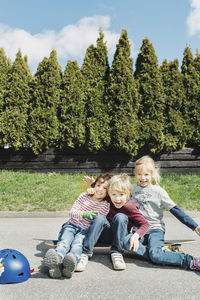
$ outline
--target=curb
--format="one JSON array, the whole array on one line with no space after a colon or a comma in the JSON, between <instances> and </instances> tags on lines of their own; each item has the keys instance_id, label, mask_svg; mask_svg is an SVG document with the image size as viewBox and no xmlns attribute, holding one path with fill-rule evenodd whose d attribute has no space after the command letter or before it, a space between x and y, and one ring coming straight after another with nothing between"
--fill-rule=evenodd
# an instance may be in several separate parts
<instances>
[{"instance_id":1,"label":"curb","mask_svg":"<svg viewBox=\"0 0 200 300\"><path fill-rule=\"evenodd\" d=\"M69 217L69 211L61 211L51 212L47 211L33 212L27 212L21 211L23 212L9 211L0 211L0 218L52 218Z\"/></svg>"},{"instance_id":2,"label":"curb","mask_svg":"<svg viewBox=\"0 0 200 300\"><path fill-rule=\"evenodd\" d=\"M69 211L58 211L52 212L46 211L32 212L24 211L20 212L12 211L0 211L0 218L52 218L69 217ZM200 220L200 211L183 211L187 214L192 218L199 218ZM164 211L164 217L175 217L168 211Z\"/></svg>"}]
</instances>

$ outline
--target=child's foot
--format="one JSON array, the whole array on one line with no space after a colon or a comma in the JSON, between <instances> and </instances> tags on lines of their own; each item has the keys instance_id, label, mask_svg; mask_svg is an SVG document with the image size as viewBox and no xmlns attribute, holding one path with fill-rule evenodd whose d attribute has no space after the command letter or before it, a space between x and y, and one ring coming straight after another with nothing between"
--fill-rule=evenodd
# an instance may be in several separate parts
<instances>
[{"instance_id":1,"label":"child's foot","mask_svg":"<svg viewBox=\"0 0 200 300\"><path fill-rule=\"evenodd\" d=\"M49 249L46 253L44 259L44 263L49 269L49 273L50 277L56 279L61 277L60 264L61 266L61 258L59 254L57 253L55 249Z\"/></svg>"},{"instance_id":2,"label":"child's foot","mask_svg":"<svg viewBox=\"0 0 200 300\"><path fill-rule=\"evenodd\" d=\"M126 265L124 261L123 257L121 253L111 253L111 259L113 264L113 268L116 270L122 270L126 269Z\"/></svg>"},{"instance_id":3,"label":"child's foot","mask_svg":"<svg viewBox=\"0 0 200 300\"><path fill-rule=\"evenodd\" d=\"M63 262L63 267L62 272L63 276L68 277L66 278L71 278L73 273L74 272L77 265L77 261L76 257L73 253L69 253L64 257Z\"/></svg>"},{"instance_id":4,"label":"child's foot","mask_svg":"<svg viewBox=\"0 0 200 300\"><path fill-rule=\"evenodd\" d=\"M87 255L83 253L81 256L80 260L76 267L75 271L80 272L84 271L88 262L88 255Z\"/></svg>"},{"instance_id":5,"label":"child's foot","mask_svg":"<svg viewBox=\"0 0 200 300\"><path fill-rule=\"evenodd\" d=\"M190 264L190 269L193 270L200 270L200 258L193 258L193 259Z\"/></svg>"}]
</instances>

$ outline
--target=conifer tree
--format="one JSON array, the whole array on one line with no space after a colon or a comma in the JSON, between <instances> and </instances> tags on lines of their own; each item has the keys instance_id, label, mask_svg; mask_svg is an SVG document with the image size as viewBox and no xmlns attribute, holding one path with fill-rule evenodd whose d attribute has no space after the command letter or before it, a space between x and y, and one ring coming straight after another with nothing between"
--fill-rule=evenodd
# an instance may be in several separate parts
<instances>
[{"instance_id":1,"label":"conifer tree","mask_svg":"<svg viewBox=\"0 0 200 300\"><path fill-rule=\"evenodd\" d=\"M60 123L59 138L59 146L62 148L68 146L73 148L78 147L85 145L85 118L84 99L82 83L83 81L81 72L77 63L77 61L68 61L64 74L62 81L61 94L61 102L59 110L59 119Z\"/></svg>"},{"instance_id":2,"label":"conifer tree","mask_svg":"<svg viewBox=\"0 0 200 300\"><path fill-rule=\"evenodd\" d=\"M191 134L188 138L188 145L193 147L196 146L200 147L200 109L199 111L200 103L200 88L199 84L200 80L200 74L198 70L198 55L196 61L194 59L190 48L188 44L186 48L185 48L183 60L182 64L181 69L183 76L184 88L185 88L187 103L186 102L187 107L188 119L188 130Z\"/></svg>"},{"instance_id":3,"label":"conifer tree","mask_svg":"<svg viewBox=\"0 0 200 300\"><path fill-rule=\"evenodd\" d=\"M3 111L1 115L0 126L0 142L2 146L7 145L16 149L17 150L27 145L27 139L26 133L28 114L29 88L29 84L32 75L27 63L27 59L23 58L20 49L16 55L15 61L10 69L8 76L7 86L4 94L2 108Z\"/></svg>"},{"instance_id":4,"label":"conifer tree","mask_svg":"<svg viewBox=\"0 0 200 300\"><path fill-rule=\"evenodd\" d=\"M57 113L58 113L58 107L60 104L60 88L62 76L62 70L57 60L57 55L55 50L52 50L49 58L45 57L39 65L35 75L31 84L31 97L29 119L29 140L30 146L33 150L35 154L37 154L42 151L56 145L58 137L58 125L59 125Z\"/></svg>"},{"instance_id":5,"label":"conifer tree","mask_svg":"<svg viewBox=\"0 0 200 300\"><path fill-rule=\"evenodd\" d=\"M164 96L163 91L162 80L157 58L153 46L150 42L148 38L145 38L141 47L141 50L137 58L136 65L136 70L134 74L136 79L139 93L138 112L138 116L140 124L140 129L138 133L139 137L139 145L140 149L146 153L150 152L153 153L158 153L164 150L165 145L164 126L165 128L164 119Z\"/></svg>"},{"instance_id":6,"label":"conifer tree","mask_svg":"<svg viewBox=\"0 0 200 300\"><path fill-rule=\"evenodd\" d=\"M183 81L183 77L179 69L179 64L177 59L171 62L167 63L167 60L164 60L162 65L160 69L161 69L162 78L164 90L165 98L165 109L164 113L165 119L165 131L166 149L167 151L174 150L184 147L186 143L188 134L186 117L185 113L186 109L185 104L186 99L184 91Z\"/></svg>"},{"instance_id":7,"label":"conifer tree","mask_svg":"<svg viewBox=\"0 0 200 300\"><path fill-rule=\"evenodd\" d=\"M111 126L112 130L111 134L112 140L111 146L115 150L129 154L133 156L137 154L138 145L137 141L138 133L137 129L136 104L136 99L137 95L133 75L133 61L130 55L130 43L128 39L127 31L123 29L116 48L113 61L111 68L109 84L109 94L111 110L110 113L112 117L111 122Z\"/></svg>"},{"instance_id":8,"label":"conifer tree","mask_svg":"<svg viewBox=\"0 0 200 300\"><path fill-rule=\"evenodd\" d=\"M88 150L92 152L103 151L107 149L110 143L110 128L109 123L108 104L105 97L107 88L109 72L109 67L107 55L107 49L106 44L103 40L105 36L100 28L99 37L97 40L97 47L90 45L87 49L83 64L81 70L83 75L84 81L84 94L85 100L86 122L85 124L86 128L86 146Z\"/></svg>"},{"instance_id":9,"label":"conifer tree","mask_svg":"<svg viewBox=\"0 0 200 300\"><path fill-rule=\"evenodd\" d=\"M200 75L200 52L198 48L197 51L196 56L194 60L195 66L195 68L198 74L199 73Z\"/></svg>"},{"instance_id":10,"label":"conifer tree","mask_svg":"<svg viewBox=\"0 0 200 300\"><path fill-rule=\"evenodd\" d=\"M10 70L11 64L10 60L6 58L5 52L3 48L0 48L0 116L2 112L2 110L3 100L5 92L7 85L8 78L8 74Z\"/></svg>"}]
</instances>

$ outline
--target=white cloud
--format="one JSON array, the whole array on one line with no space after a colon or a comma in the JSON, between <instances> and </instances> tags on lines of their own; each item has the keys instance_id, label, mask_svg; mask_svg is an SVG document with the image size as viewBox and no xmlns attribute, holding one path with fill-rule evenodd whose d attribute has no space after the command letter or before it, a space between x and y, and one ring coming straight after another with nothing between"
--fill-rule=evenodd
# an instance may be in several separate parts
<instances>
[{"instance_id":1,"label":"white cloud","mask_svg":"<svg viewBox=\"0 0 200 300\"><path fill-rule=\"evenodd\" d=\"M102 27L104 34L104 40L107 41L108 55L111 57L114 53L121 33L117 33L110 30L110 17L106 16L96 16L92 17L84 17L75 24L71 24L64 27L59 31L47 30L34 35L22 29L12 28L3 24L0 24L0 47L4 49L7 57L11 58L12 62L14 60L18 50L21 49L23 55L28 55L28 62L30 67L39 64L45 56L48 57L52 49L56 49L58 58L62 60L66 60L66 65L68 59L77 60L82 62L87 48L90 44L96 44L96 41L99 35L99 28Z\"/></svg>"},{"instance_id":2,"label":"white cloud","mask_svg":"<svg viewBox=\"0 0 200 300\"><path fill-rule=\"evenodd\" d=\"M187 23L189 32L190 35L194 35L198 33L200 33L200 0L190 0L191 4L191 10L190 14L187 19Z\"/></svg>"}]
</instances>

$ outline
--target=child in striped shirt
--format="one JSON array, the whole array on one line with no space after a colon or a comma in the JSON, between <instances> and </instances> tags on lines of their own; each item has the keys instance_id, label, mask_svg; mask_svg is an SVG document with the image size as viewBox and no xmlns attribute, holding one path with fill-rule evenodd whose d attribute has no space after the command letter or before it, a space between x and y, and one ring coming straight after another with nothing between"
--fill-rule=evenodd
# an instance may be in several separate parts
<instances>
[{"instance_id":1,"label":"child in striped shirt","mask_svg":"<svg viewBox=\"0 0 200 300\"><path fill-rule=\"evenodd\" d=\"M149 224L137 208L134 199L131 199L131 195L133 189L128 174L121 174L119 175L115 175L109 180L108 191L110 198L110 210L107 216L99 215L95 216L91 224L87 234L83 242L83 251L80 262L77 267L77 271L84 271L89 257L92 257L94 245L98 242L109 245L111 245L111 259L115 270L124 270L126 267L123 257L123 242L128 233L129 230L133 223L138 226L138 230L132 235L129 241L129 249L137 250L139 246L139 239L143 237L149 228ZM91 190L89 191L92 193L95 191Z\"/></svg>"},{"instance_id":2,"label":"child in striped shirt","mask_svg":"<svg viewBox=\"0 0 200 300\"><path fill-rule=\"evenodd\" d=\"M72 207L70 211L70 217L67 222L63 224L58 237L58 242L55 249L49 249L46 254L44 258L44 264L49 268L49 274L51 278L60 278L62 275L70 279L80 259L82 251L82 244L91 222L94 216L98 215L107 217L106 216L108 213L108 202L106 202L108 181L112 175L107 174L103 174L98 177L92 185L95 194L91 195L87 193L82 193L75 202Z\"/></svg>"}]
</instances>

